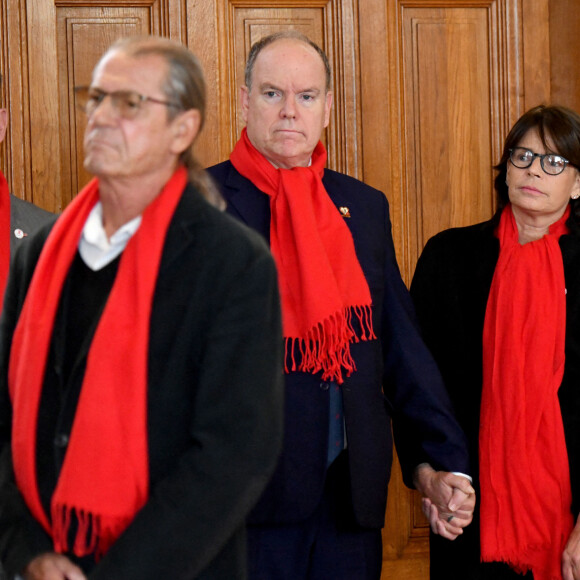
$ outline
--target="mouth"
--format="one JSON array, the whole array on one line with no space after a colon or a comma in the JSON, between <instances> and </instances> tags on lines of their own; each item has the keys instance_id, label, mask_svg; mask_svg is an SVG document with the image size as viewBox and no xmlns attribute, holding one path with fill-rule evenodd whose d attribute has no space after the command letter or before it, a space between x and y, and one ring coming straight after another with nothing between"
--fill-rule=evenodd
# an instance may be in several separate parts
<instances>
[{"instance_id":1,"label":"mouth","mask_svg":"<svg viewBox=\"0 0 580 580\"><path fill-rule=\"evenodd\" d=\"M275 131L276 133L291 136L296 136L294 135L302 136L303 134L302 132L294 129L290 129L282 128L283 129L278 129Z\"/></svg>"},{"instance_id":2,"label":"mouth","mask_svg":"<svg viewBox=\"0 0 580 580\"><path fill-rule=\"evenodd\" d=\"M537 196L540 195L544 195L543 192L531 186L524 186L520 188L524 193L526 193Z\"/></svg>"},{"instance_id":3,"label":"mouth","mask_svg":"<svg viewBox=\"0 0 580 580\"><path fill-rule=\"evenodd\" d=\"M95 136L93 137L88 137L85 142L85 148L112 148L113 146L109 141L100 137Z\"/></svg>"}]
</instances>

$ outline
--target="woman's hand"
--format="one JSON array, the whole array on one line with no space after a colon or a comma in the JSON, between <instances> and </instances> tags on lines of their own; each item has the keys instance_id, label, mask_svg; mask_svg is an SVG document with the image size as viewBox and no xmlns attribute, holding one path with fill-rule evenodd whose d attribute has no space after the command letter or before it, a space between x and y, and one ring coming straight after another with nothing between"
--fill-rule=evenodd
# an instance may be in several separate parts
<instances>
[{"instance_id":1,"label":"woman's hand","mask_svg":"<svg viewBox=\"0 0 580 580\"><path fill-rule=\"evenodd\" d=\"M562 560L562 572L563 580L580 580L580 516L571 534L563 553Z\"/></svg>"}]
</instances>

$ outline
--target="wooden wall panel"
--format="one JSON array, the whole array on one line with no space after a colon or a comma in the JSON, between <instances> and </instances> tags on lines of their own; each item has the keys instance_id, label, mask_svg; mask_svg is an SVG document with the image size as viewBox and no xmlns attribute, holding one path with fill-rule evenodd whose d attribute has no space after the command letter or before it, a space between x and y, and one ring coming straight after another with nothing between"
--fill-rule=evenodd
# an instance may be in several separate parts
<instances>
[{"instance_id":1,"label":"wooden wall panel","mask_svg":"<svg viewBox=\"0 0 580 580\"><path fill-rule=\"evenodd\" d=\"M393 108L398 111L402 122L398 136L401 186L399 204L402 232L398 231L401 265L405 279L409 281L419 254L427 239L442 229L474 223L490 216L493 208L492 167L498 157L507 128L519 113L518 95L522 89L521 64L516 57L521 54L517 15L518 3L498 0L462 2L453 1L433 3L429 0L400 0L391 4L397 24L399 93Z\"/></svg>"},{"instance_id":2,"label":"wooden wall panel","mask_svg":"<svg viewBox=\"0 0 580 580\"><path fill-rule=\"evenodd\" d=\"M420 250L429 237L450 225L471 225L491 214L492 202L492 173L493 155L490 138L493 121L490 99L500 102L491 85L490 57L492 52L488 23L488 11L485 7L469 8L441 8L405 7L402 14L404 96L402 106L405 111L405 204L408 214L406 232L409 248L407 268L411 269L416 262Z\"/></svg>"},{"instance_id":3,"label":"wooden wall panel","mask_svg":"<svg viewBox=\"0 0 580 580\"><path fill-rule=\"evenodd\" d=\"M1 44L3 53L0 62L3 78L3 105L8 111L8 129L4 145L5 156L2 169L13 192L28 200L32 200L32 184L30 168L30 154L29 150L31 137L29 127L29 91L27 74L26 5L18 3L7 4L2 1L2 33Z\"/></svg>"},{"instance_id":4,"label":"wooden wall panel","mask_svg":"<svg viewBox=\"0 0 580 580\"><path fill-rule=\"evenodd\" d=\"M363 173L365 181L385 191L390 201L395 245L404 280L410 282L417 257L429 236L442 229L488 218L492 208L491 165L496 163L508 130L526 108L550 99L549 66L543 65L550 54L547 12L548 0L368 0L360 14L360 28L368 33L360 35L362 93L361 99L363 134ZM442 146L448 155L459 154L461 163L445 168L436 163L439 155L443 159Z\"/></svg>"},{"instance_id":5,"label":"wooden wall panel","mask_svg":"<svg viewBox=\"0 0 580 580\"><path fill-rule=\"evenodd\" d=\"M551 77L551 101L560 104L570 107L580 113L580 36L578 32L580 28L580 13L578 0L550 0L549 14L550 26L550 33L549 40L550 46L548 66L550 67ZM539 66L546 66L546 61L539 62Z\"/></svg>"}]
</instances>

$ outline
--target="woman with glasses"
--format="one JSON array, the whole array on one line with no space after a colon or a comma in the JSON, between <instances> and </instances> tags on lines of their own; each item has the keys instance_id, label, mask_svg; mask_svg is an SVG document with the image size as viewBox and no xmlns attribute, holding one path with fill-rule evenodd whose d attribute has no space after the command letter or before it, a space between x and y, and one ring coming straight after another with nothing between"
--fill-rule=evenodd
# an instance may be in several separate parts
<instances>
[{"instance_id":1,"label":"woman with glasses","mask_svg":"<svg viewBox=\"0 0 580 580\"><path fill-rule=\"evenodd\" d=\"M422 330L442 372L458 418L470 441L471 469L479 500L473 522L454 543L431 537L431 579L462 580L491 579L580 580L580 420L580 115L563 107L542 105L529 110L517 121L507 136L495 181L498 209L491 221L441 232L428 242L418 262L411 289ZM427 501L422 508L433 523L439 514Z\"/></svg>"}]
</instances>

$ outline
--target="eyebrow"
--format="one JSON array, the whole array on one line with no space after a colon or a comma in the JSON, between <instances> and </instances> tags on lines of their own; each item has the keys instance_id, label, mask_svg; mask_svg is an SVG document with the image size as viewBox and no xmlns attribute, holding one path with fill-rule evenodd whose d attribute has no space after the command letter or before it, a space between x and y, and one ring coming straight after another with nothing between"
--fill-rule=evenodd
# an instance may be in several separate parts
<instances>
[{"instance_id":1,"label":"eyebrow","mask_svg":"<svg viewBox=\"0 0 580 580\"><path fill-rule=\"evenodd\" d=\"M282 92L286 92L282 88L278 87L273 83L264 82L259 87L261 91L268 90L273 90ZM314 88L305 88L297 91L298 94L305 93L314 93L318 95L322 92L320 89Z\"/></svg>"}]
</instances>

